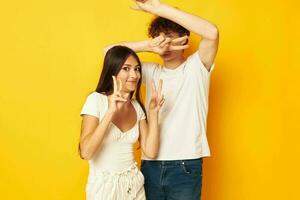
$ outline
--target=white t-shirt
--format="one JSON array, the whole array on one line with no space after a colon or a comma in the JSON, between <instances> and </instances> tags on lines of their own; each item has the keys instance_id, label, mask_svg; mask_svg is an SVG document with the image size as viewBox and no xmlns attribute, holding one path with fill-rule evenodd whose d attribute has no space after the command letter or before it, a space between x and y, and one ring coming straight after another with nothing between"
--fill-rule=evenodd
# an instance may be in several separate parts
<instances>
[{"instance_id":1,"label":"white t-shirt","mask_svg":"<svg viewBox=\"0 0 300 200\"><path fill-rule=\"evenodd\" d=\"M210 151L206 135L206 127L208 108L209 80L211 72L214 66L212 66L210 71L207 70L201 61L198 52L197 52L187 58L187 60L174 70L167 69L155 63L142 63L142 69L143 81L146 85L146 107L148 113L148 107L151 96L151 80L153 79L158 87L159 78L163 80L163 85L162 92L165 98L165 102L160 111L159 119L161 136L159 154L155 160L170 160L193 159L203 157L210 156ZM141 159L151 160L143 154Z\"/></svg>"}]
</instances>

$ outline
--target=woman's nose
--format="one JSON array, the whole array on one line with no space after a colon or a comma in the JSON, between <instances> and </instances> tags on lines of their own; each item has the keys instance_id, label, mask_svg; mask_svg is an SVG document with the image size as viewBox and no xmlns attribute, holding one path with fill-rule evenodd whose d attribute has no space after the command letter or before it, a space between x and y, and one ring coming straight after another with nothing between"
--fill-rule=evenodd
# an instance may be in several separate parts
<instances>
[{"instance_id":1,"label":"woman's nose","mask_svg":"<svg viewBox=\"0 0 300 200\"><path fill-rule=\"evenodd\" d=\"M136 78L137 76L137 71L135 70L131 70L130 73L130 77Z\"/></svg>"}]
</instances>

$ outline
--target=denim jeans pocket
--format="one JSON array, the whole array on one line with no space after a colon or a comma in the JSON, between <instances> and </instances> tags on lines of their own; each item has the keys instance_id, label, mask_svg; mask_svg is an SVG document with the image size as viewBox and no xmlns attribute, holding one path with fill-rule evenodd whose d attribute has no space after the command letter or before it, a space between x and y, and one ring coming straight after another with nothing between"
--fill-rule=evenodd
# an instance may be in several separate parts
<instances>
[{"instance_id":1,"label":"denim jeans pocket","mask_svg":"<svg viewBox=\"0 0 300 200\"><path fill-rule=\"evenodd\" d=\"M202 165L200 164L190 164L183 161L180 165L184 173L188 175L195 176L202 176Z\"/></svg>"}]
</instances>

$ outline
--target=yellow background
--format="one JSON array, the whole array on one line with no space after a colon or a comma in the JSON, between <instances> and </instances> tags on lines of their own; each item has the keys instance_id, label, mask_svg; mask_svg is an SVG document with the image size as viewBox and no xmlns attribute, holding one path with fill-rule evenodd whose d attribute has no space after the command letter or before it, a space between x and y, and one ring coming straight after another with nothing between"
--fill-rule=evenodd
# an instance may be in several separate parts
<instances>
[{"instance_id":1,"label":"yellow background","mask_svg":"<svg viewBox=\"0 0 300 200\"><path fill-rule=\"evenodd\" d=\"M130 10L129 6L134 4L131 0L94 1L62 0L44 1L33 0L21 1L12 0L1 2L0 14L1 30L0 115L0 199L49 199L54 200L83 199L88 169L88 163L77 156L77 148L81 120L79 114L86 97L96 86L100 75L103 58L103 47L108 44L120 41L145 39L147 26L152 17L148 14ZM299 1L259 0L246 1L236 0L190 0L184 1L166 0L165 2L208 19L216 24L220 31L220 46L211 82L210 99L210 108L208 122L208 136L213 156L205 160L204 169L203 200L296 200L300 199L299 188L300 121L299 90L300 61L296 58L299 53ZM155 60L159 58L148 53L140 55L143 60ZM196 42L200 39L192 34L191 42ZM192 44L192 49L198 48Z\"/></svg>"}]
</instances>

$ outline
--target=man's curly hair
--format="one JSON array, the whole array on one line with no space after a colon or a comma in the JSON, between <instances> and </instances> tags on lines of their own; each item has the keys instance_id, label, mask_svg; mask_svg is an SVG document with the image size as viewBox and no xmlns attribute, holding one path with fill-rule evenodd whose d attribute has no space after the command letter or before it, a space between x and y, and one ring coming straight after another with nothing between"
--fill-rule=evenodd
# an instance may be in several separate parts
<instances>
[{"instance_id":1,"label":"man's curly hair","mask_svg":"<svg viewBox=\"0 0 300 200\"><path fill-rule=\"evenodd\" d=\"M150 24L148 30L148 36L152 38L159 36L160 33L162 32L166 34L173 32L178 33L180 37L184 36L185 35L189 36L190 35L190 31L189 31L180 25L168 19L161 17L156 17Z\"/></svg>"}]
</instances>

